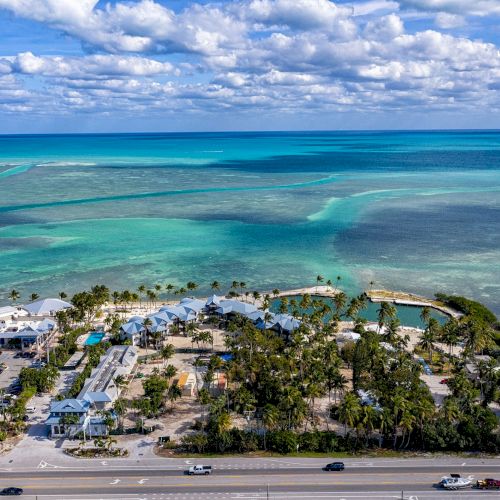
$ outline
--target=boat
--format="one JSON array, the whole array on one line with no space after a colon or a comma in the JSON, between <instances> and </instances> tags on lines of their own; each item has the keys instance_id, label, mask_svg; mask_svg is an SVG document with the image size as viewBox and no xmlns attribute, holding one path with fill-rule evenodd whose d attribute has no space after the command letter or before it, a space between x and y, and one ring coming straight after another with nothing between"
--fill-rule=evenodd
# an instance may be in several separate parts
<instances>
[{"instance_id":1,"label":"boat","mask_svg":"<svg viewBox=\"0 0 500 500\"><path fill-rule=\"evenodd\" d=\"M452 474L449 476L445 476L441 478L439 485L445 489L450 490L455 490L467 488L472 486L472 481L468 478L463 478L458 474Z\"/></svg>"}]
</instances>

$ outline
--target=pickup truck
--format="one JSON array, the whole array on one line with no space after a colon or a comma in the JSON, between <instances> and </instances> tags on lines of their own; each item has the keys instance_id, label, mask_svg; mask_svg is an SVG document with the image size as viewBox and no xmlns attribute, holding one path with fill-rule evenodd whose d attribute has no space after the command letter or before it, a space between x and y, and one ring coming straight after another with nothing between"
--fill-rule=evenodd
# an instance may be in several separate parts
<instances>
[{"instance_id":1,"label":"pickup truck","mask_svg":"<svg viewBox=\"0 0 500 500\"><path fill-rule=\"evenodd\" d=\"M476 484L476 487L480 489L500 489L500 480L493 479L489 478L485 478L487 479L478 480Z\"/></svg>"},{"instance_id":2,"label":"pickup truck","mask_svg":"<svg viewBox=\"0 0 500 500\"><path fill-rule=\"evenodd\" d=\"M212 473L212 467L210 466L200 465L190 466L189 469L185 472L189 475L208 475Z\"/></svg>"}]
</instances>

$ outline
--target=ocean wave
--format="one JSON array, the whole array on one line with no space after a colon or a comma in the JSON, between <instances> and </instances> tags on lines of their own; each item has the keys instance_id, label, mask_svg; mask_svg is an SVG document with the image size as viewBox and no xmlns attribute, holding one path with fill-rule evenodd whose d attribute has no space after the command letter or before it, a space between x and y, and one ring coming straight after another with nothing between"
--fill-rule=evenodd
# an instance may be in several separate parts
<instances>
[{"instance_id":1,"label":"ocean wave","mask_svg":"<svg viewBox=\"0 0 500 500\"><path fill-rule=\"evenodd\" d=\"M97 163L93 162L80 162L60 161L55 161L51 162L45 162L37 164L36 166L41 167L45 166L58 167L65 167L84 166L82 167L91 166L97 166Z\"/></svg>"}]
</instances>

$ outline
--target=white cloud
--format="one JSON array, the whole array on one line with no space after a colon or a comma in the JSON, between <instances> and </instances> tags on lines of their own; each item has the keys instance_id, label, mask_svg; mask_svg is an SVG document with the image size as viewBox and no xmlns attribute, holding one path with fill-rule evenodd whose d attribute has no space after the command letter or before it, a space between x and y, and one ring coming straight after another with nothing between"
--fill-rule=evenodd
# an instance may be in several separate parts
<instances>
[{"instance_id":1,"label":"white cloud","mask_svg":"<svg viewBox=\"0 0 500 500\"><path fill-rule=\"evenodd\" d=\"M81 57L70 57L50 56L39 57L30 52L26 52L13 57L0 59L0 68L9 65L12 72L35 75L41 75L51 77L63 77L73 79L83 78L90 79L98 77L121 76L148 76L175 73L173 65L168 62L161 62L154 60L135 56L103 55L93 55Z\"/></svg>"},{"instance_id":2,"label":"white cloud","mask_svg":"<svg viewBox=\"0 0 500 500\"><path fill-rule=\"evenodd\" d=\"M369 39L384 40L389 40L395 38L395 37L404 33L404 26L402 20L395 14L390 14L369 22L368 22L365 28L365 34Z\"/></svg>"},{"instance_id":3,"label":"white cloud","mask_svg":"<svg viewBox=\"0 0 500 500\"><path fill-rule=\"evenodd\" d=\"M466 25L466 21L464 17L460 15L443 12L437 12L435 19L435 23L437 27L444 29L451 29L461 27Z\"/></svg>"},{"instance_id":4,"label":"white cloud","mask_svg":"<svg viewBox=\"0 0 500 500\"><path fill-rule=\"evenodd\" d=\"M38 54L36 50L0 58L0 81L7 78L11 85L0 94L0 102L19 112L22 106L36 108L39 113L61 112L152 113L183 111L209 114L223 110L241 110L291 112L341 111L354 107L360 111L389 110L417 106L422 110L473 106L493 110L499 107L500 52L494 44L454 36L452 30L465 20L455 11L464 3L459 0L402 0L398 3L385 0L337 4L327 0L247 0L199 4L192 2L177 13L154 0L120 1L102 6L91 0L0 0L0 5L21 16L44 23L81 41L86 52L79 56L48 56ZM411 33L405 30L399 5L433 11L427 17L428 29ZM484 13L498 2L477 0L463 14ZM23 86L32 77L45 85ZM435 21L438 28L449 30L446 35L431 27ZM176 68L186 68L181 74Z\"/></svg>"},{"instance_id":5,"label":"white cloud","mask_svg":"<svg viewBox=\"0 0 500 500\"><path fill-rule=\"evenodd\" d=\"M303 30L314 29L320 29L333 30L339 20L345 19L352 14L352 9L348 7L338 6L334 3L327 0L253 0L248 3L243 3L241 7L245 16L254 21L278 25L284 25L294 28Z\"/></svg>"},{"instance_id":6,"label":"white cloud","mask_svg":"<svg viewBox=\"0 0 500 500\"><path fill-rule=\"evenodd\" d=\"M500 14L500 2L497 0L398 0L401 6L415 8L420 10L429 11L447 12L460 15L468 15L485 16L495 14Z\"/></svg>"}]
</instances>

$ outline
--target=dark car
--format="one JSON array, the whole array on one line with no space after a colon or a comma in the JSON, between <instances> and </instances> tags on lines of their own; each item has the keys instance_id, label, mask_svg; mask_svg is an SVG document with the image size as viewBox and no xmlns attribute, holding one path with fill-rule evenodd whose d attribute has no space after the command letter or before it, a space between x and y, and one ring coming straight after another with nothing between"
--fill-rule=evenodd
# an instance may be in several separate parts
<instances>
[{"instance_id":1,"label":"dark car","mask_svg":"<svg viewBox=\"0 0 500 500\"><path fill-rule=\"evenodd\" d=\"M332 462L334 463L327 464L324 468L323 470L328 471L340 471L344 470L345 467L343 462Z\"/></svg>"},{"instance_id":2,"label":"dark car","mask_svg":"<svg viewBox=\"0 0 500 500\"><path fill-rule=\"evenodd\" d=\"M23 494L23 489L21 488L13 487L9 487L1 490L0 491L0 495L5 496L18 496Z\"/></svg>"}]
</instances>

